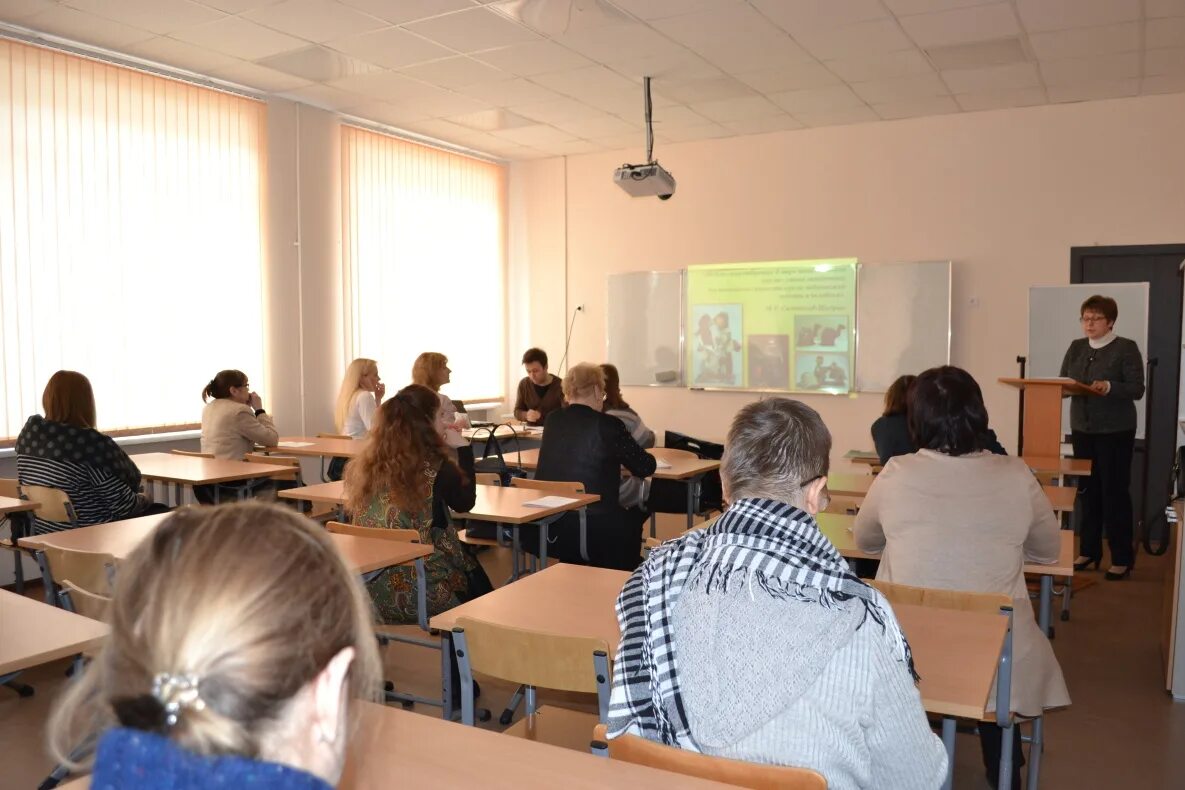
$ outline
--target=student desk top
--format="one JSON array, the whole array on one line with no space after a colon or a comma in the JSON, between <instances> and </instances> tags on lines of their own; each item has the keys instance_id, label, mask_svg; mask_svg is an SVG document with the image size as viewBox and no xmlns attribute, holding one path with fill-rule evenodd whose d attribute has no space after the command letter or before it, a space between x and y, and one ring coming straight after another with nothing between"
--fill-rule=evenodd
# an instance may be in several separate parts
<instances>
[{"instance_id":1,"label":"student desk top","mask_svg":"<svg viewBox=\"0 0 1185 790\"><path fill-rule=\"evenodd\" d=\"M877 478L876 476L845 473L828 474L827 481L827 488L832 496L862 499L866 496L870 488ZM1072 510L1078 489L1071 486L1041 486L1049 500L1054 512L1062 512Z\"/></svg>"},{"instance_id":2,"label":"student desk top","mask_svg":"<svg viewBox=\"0 0 1185 790\"><path fill-rule=\"evenodd\" d=\"M569 636L584 636L602 639L608 644L611 660L616 652L620 635L614 608L617 596L630 573L568 564L557 564L436 616L429 621L432 628L449 631L460 617L469 616L505 625ZM1006 628L1004 616L904 605L893 607L909 641L921 679L920 691L928 713L976 719L983 717L995 675Z\"/></svg>"},{"instance_id":3,"label":"student desk top","mask_svg":"<svg viewBox=\"0 0 1185 790\"><path fill-rule=\"evenodd\" d=\"M0 590L0 622L3 626L3 637L0 641L0 676L97 648L110 630L107 625L20 595Z\"/></svg>"},{"instance_id":4,"label":"student desk top","mask_svg":"<svg viewBox=\"0 0 1185 790\"><path fill-rule=\"evenodd\" d=\"M293 467L232 460L215 459L159 452L131 455L131 459L146 479L190 485L205 485L292 474Z\"/></svg>"},{"instance_id":5,"label":"student desk top","mask_svg":"<svg viewBox=\"0 0 1185 790\"><path fill-rule=\"evenodd\" d=\"M662 457L659 462L668 464L670 468L658 468L652 477L656 479L675 480L685 480L719 468L721 461L695 458L684 458ZM531 470L537 469L540 450L537 448L519 451L511 451L504 454L507 464L511 466L519 466L524 469Z\"/></svg>"},{"instance_id":6,"label":"student desk top","mask_svg":"<svg viewBox=\"0 0 1185 790\"><path fill-rule=\"evenodd\" d=\"M46 546L111 554L117 560L123 560L170 514L165 513L52 533L22 538L19 543L22 547L34 550ZM433 550L432 545L346 535L330 534L331 538L343 555L350 567L361 574L391 566L411 562L418 558L429 556Z\"/></svg>"},{"instance_id":7,"label":"student desk top","mask_svg":"<svg viewBox=\"0 0 1185 790\"><path fill-rule=\"evenodd\" d=\"M1091 475L1092 467L1092 461L1088 459L1065 458L1054 456L1037 456L1023 455L1023 460L1035 474L1065 476L1063 475L1086 476Z\"/></svg>"},{"instance_id":8,"label":"student desk top","mask_svg":"<svg viewBox=\"0 0 1185 790\"><path fill-rule=\"evenodd\" d=\"M262 452L279 455L321 457L342 457L351 458L355 456L366 443L362 440L319 437L289 436L280 438L278 446L263 447Z\"/></svg>"},{"instance_id":9,"label":"student desk top","mask_svg":"<svg viewBox=\"0 0 1185 790\"><path fill-rule=\"evenodd\" d=\"M0 515L6 515L10 513L36 510L40 507L40 503L10 497L0 496Z\"/></svg>"},{"instance_id":10,"label":"student desk top","mask_svg":"<svg viewBox=\"0 0 1185 790\"><path fill-rule=\"evenodd\" d=\"M508 425L503 423L493 427L494 436L498 439L516 438L539 440L543 435L544 430L542 426L530 426L523 424ZM463 437L471 441L483 442L489 439L490 428L484 427L470 427L462 430Z\"/></svg>"}]
</instances>

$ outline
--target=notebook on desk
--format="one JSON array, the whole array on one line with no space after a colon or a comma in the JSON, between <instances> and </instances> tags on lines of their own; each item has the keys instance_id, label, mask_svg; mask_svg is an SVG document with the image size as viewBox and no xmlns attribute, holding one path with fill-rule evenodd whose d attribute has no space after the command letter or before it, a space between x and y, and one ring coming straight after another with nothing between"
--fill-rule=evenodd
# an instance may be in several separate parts
<instances>
[{"instance_id":1,"label":"notebook on desk","mask_svg":"<svg viewBox=\"0 0 1185 790\"><path fill-rule=\"evenodd\" d=\"M559 496L550 495L529 501L523 503L523 506L535 508L546 509L566 506L578 501L577 499Z\"/></svg>"}]
</instances>

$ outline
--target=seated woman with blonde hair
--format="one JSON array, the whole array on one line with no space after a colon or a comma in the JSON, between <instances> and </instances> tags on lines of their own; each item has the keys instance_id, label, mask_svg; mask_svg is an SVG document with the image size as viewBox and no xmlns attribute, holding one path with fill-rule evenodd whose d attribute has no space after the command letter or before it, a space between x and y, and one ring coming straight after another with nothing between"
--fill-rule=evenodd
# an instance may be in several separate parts
<instances>
[{"instance_id":1,"label":"seated woman with blonde hair","mask_svg":"<svg viewBox=\"0 0 1185 790\"><path fill-rule=\"evenodd\" d=\"M336 403L334 423L337 433L355 439L363 439L371 428L374 415L385 394L386 389L380 378L376 360L358 357L352 361L345 372ZM341 480L348 460L344 457L334 457L330 462L327 471L328 478L334 481Z\"/></svg>"},{"instance_id":2,"label":"seated woman with blonde hair","mask_svg":"<svg viewBox=\"0 0 1185 790\"><path fill-rule=\"evenodd\" d=\"M345 469L345 503L354 523L364 527L416 529L421 543L435 547L425 563L429 615L435 615L492 590L488 576L460 541L447 511L467 512L473 507L476 495L472 447L458 447L458 462L451 460L445 442L444 411L435 392L415 384L402 389L380 407L367 444ZM414 623L417 619L417 594L414 568L402 566L386 569L367 585L381 620L386 624Z\"/></svg>"},{"instance_id":3,"label":"seated woman with blonde hair","mask_svg":"<svg viewBox=\"0 0 1185 790\"><path fill-rule=\"evenodd\" d=\"M375 699L380 690L380 666L369 607L356 574L349 569L327 534L310 521L278 506L248 503L216 508L184 508L165 520L122 562L108 614L112 632L93 661L56 706L49 722L50 751L71 770L83 770L93 761L92 788L232 788L327 790L338 783L344 763L350 698ZM79 761L76 750L99 740L94 757Z\"/></svg>"},{"instance_id":4,"label":"seated woman with blonde hair","mask_svg":"<svg viewBox=\"0 0 1185 790\"><path fill-rule=\"evenodd\" d=\"M42 403L45 414L30 417L18 436L15 448L18 481L22 484L57 488L68 496L77 517L77 525L48 521L33 514L33 532L39 534L168 511L167 507L152 504L140 491L141 473L129 457L113 439L96 430L96 408L91 383L82 373L62 370L51 376L43 393Z\"/></svg>"},{"instance_id":5,"label":"seated woman with blonde hair","mask_svg":"<svg viewBox=\"0 0 1185 790\"><path fill-rule=\"evenodd\" d=\"M459 434L468 423L467 415L459 419L458 415L466 414L463 403L451 399L439 390L451 381L451 370L448 366L448 358L443 354L436 352L424 352L419 355L413 364L412 371L412 383L426 387L437 393L441 407L444 411L443 419L450 433L446 435L446 443L451 447L461 446L467 443Z\"/></svg>"}]
</instances>

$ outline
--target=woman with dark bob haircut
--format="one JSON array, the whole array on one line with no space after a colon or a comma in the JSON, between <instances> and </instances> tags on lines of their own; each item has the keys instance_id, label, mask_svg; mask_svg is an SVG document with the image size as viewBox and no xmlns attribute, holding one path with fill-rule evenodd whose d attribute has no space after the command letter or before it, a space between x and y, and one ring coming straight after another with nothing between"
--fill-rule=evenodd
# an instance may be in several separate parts
<instances>
[{"instance_id":1,"label":"woman with dark bob haircut","mask_svg":"<svg viewBox=\"0 0 1185 790\"><path fill-rule=\"evenodd\" d=\"M910 430L918 452L893 458L875 480L854 522L854 538L863 551L882 554L877 579L910 585L982 593L1005 593L1014 599L1012 710L1025 717L1040 716L1046 708L1067 706L1070 700L1061 671L1048 641L1036 624L1022 570L1025 562L1051 563L1059 556L1060 540L1058 525L1048 500L1023 459L993 454L985 449L988 416L979 385L969 373L951 365L923 371L910 389L908 408ZM985 769L992 787L996 786L1003 734L997 725L979 722ZM1019 728L1015 728L1013 787L1020 787L1021 754Z\"/></svg>"}]
</instances>

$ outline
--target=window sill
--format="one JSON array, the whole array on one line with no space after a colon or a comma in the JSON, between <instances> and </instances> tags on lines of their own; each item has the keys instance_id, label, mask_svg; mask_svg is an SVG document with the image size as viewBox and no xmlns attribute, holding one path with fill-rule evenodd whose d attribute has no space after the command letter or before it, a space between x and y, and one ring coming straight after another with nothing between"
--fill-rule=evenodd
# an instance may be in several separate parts
<instances>
[{"instance_id":1,"label":"window sill","mask_svg":"<svg viewBox=\"0 0 1185 790\"><path fill-rule=\"evenodd\" d=\"M113 437L115 442L122 447L131 447L136 445L175 442L200 438L201 433L200 429L186 430L162 433L141 434ZM0 449L0 459L11 458L15 457L15 451L12 447Z\"/></svg>"}]
</instances>

